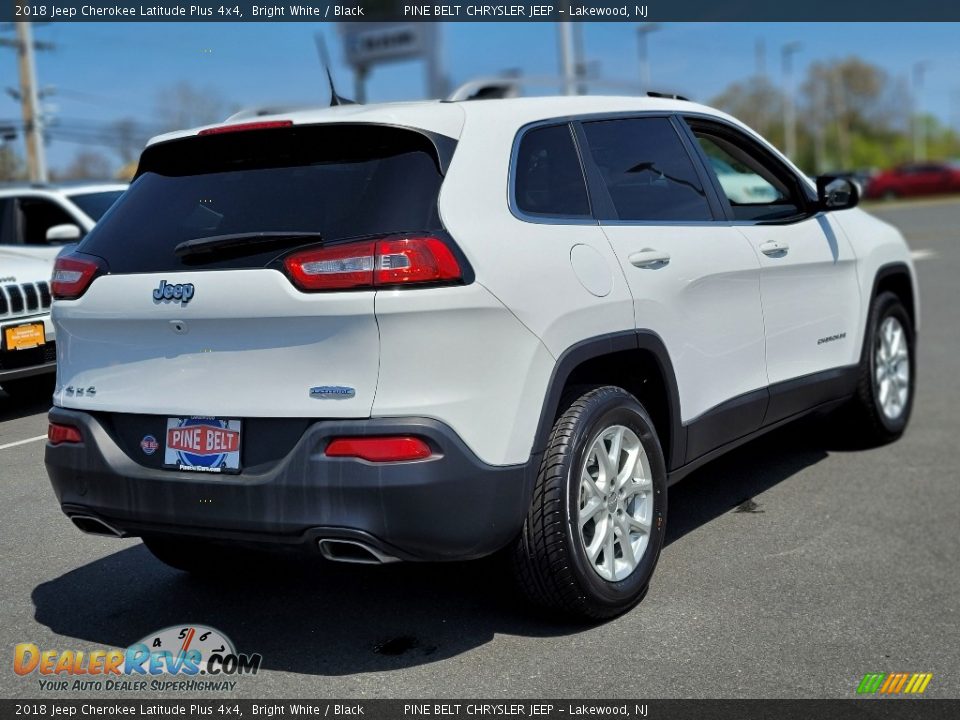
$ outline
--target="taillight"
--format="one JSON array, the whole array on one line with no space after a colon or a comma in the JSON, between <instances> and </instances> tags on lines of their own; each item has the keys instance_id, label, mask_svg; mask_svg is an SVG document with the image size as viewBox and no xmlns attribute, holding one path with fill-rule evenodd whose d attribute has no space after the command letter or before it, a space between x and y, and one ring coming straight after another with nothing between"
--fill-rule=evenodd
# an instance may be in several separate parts
<instances>
[{"instance_id":1,"label":"taillight","mask_svg":"<svg viewBox=\"0 0 960 720\"><path fill-rule=\"evenodd\" d=\"M57 258L55 262L51 286L52 293L55 299L76 299L84 293L98 274L104 269L101 263L94 258L77 254L72 254Z\"/></svg>"},{"instance_id":2,"label":"taillight","mask_svg":"<svg viewBox=\"0 0 960 720\"><path fill-rule=\"evenodd\" d=\"M330 457L353 457L373 462L391 462L410 461L428 458L432 453L430 447L424 440L411 436L373 436L369 437L349 437L337 438L331 441L325 450L325 454Z\"/></svg>"},{"instance_id":3,"label":"taillight","mask_svg":"<svg viewBox=\"0 0 960 720\"><path fill-rule=\"evenodd\" d=\"M218 126L204 129L197 132L200 136L246 131L270 129L285 127L291 127L294 123L290 120L284 120L280 121L261 121Z\"/></svg>"},{"instance_id":4,"label":"taillight","mask_svg":"<svg viewBox=\"0 0 960 720\"><path fill-rule=\"evenodd\" d=\"M300 289L310 291L353 289L412 284L456 281L462 279L462 271L451 249L437 237L395 237L299 251L284 259L285 268L293 281Z\"/></svg>"},{"instance_id":5,"label":"taillight","mask_svg":"<svg viewBox=\"0 0 960 720\"><path fill-rule=\"evenodd\" d=\"M347 289L372 286L374 282L374 270L376 255L376 242L365 242L304 251L291 255L284 260L285 267L296 285L305 290Z\"/></svg>"},{"instance_id":6,"label":"taillight","mask_svg":"<svg viewBox=\"0 0 960 720\"><path fill-rule=\"evenodd\" d=\"M73 426L54 423L50 423L48 429L48 442L53 445L65 443L76 444L82 442L82 437L78 429Z\"/></svg>"}]
</instances>

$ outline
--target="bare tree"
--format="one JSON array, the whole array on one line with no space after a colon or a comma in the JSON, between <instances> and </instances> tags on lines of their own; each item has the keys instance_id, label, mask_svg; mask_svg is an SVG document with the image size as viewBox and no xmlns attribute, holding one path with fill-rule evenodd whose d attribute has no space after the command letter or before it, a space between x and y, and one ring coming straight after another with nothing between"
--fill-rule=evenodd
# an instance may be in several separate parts
<instances>
[{"instance_id":1,"label":"bare tree","mask_svg":"<svg viewBox=\"0 0 960 720\"><path fill-rule=\"evenodd\" d=\"M121 162L125 165L136 159L149 138L151 133L143 128L135 119L127 117L113 122L109 127L114 140L114 148L120 158Z\"/></svg>"},{"instance_id":2,"label":"bare tree","mask_svg":"<svg viewBox=\"0 0 960 720\"><path fill-rule=\"evenodd\" d=\"M6 181L23 180L25 176L24 171L24 165L22 160L10 145L0 144L0 181Z\"/></svg>"},{"instance_id":3,"label":"bare tree","mask_svg":"<svg viewBox=\"0 0 960 720\"><path fill-rule=\"evenodd\" d=\"M82 150L77 153L69 166L64 170L52 173L53 179L60 180L97 180L108 179L112 177L111 162L102 154L96 151Z\"/></svg>"},{"instance_id":4,"label":"bare tree","mask_svg":"<svg viewBox=\"0 0 960 720\"><path fill-rule=\"evenodd\" d=\"M778 143L782 138L782 125L776 120L782 116L783 97L781 91L764 76L758 74L744 82L731 84L718 96L711 100L710 104L735 116L772 141Z\"/></svg>"},{"instance_id":5,"label":"bare tree","mask_svg":"<svg viewBox=\"0 0 960 720\"><path fill-rule=\"evenodd\" d=\"M183 81L174 86L162 89L158 94L156 114L164 128L170 130L180 129L219 122L234 111L234 107L226 101L217 89L210 87L198 88L185 81Z\"/></svg>"}]
</instances>

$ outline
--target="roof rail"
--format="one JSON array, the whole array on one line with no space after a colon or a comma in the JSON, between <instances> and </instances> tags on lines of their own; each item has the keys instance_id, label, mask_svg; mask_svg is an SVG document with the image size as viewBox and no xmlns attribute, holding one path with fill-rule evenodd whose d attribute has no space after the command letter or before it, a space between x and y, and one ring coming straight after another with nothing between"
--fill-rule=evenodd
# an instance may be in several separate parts
<instances>
[{"instance_id":1,"label":"roof rail","mask_svg":"<svg viewBox=\"0 0 960 720\"><path fill-rule=\"evenodd\" d=\"M648 97L662 99L672 99L682 101L691 101L686 97L678 94L668 93L653 91L647 91L646 94Z\"/></svg>"},{"instance_id":2,"label":"roof rail","mask_svg":"<svg viewBox=\"0 0 960 720\"><path fill-rule=\"evenodd\" d=\"M565 80L559 76L488 76L468 81L457 88L445 98L446 103L468 100L517 97L521 88L531 86L546 86L563 87ZM638 94L642 92L642 87L636 83L587 77L577 79L577 83L600 88L604 88Z\"/></svg>"}]
</instances>

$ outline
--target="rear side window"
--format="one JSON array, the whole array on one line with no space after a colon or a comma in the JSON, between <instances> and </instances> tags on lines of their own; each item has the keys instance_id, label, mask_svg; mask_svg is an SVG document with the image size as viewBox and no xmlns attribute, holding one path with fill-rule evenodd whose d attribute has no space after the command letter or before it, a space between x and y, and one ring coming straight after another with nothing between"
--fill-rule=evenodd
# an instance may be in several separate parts
<instances>
[{"instance_id":1,"label":"rear side window","mask_svg":"<svg viewBox=\"0 0 960 720\"><path fill-rule=\"evenodd\" d=\"M628 221L705 221L713 219L707 198L692 161L669 119L657 117L586 122L583 127L595 165L599 169L617 216L609 219Z\"/></svg>"},{"instance_id":2,"label":"rear side window","mask_svg":"<svg viewBox=\"0 0 960 720\"><path fill-rule=\"evenodd\" d=\"M517 154L515 168L515 202L518 210L529 215L548 217L590 217L590 209L585 182L580 162L569 126L564 124L528 130L523 136Z\"/></svg>"},{"instance_id":3,"label":"rear side window","mask_svg":"<svg viewBox=\"0 0 960 720\"><path fill-rule=\"evenodd\" d=\"M250 243L249 247L233 247L231 251L179 257L173 250L180 244L195 239L262 233L309 234L327 243L349 238L396 233L443 230L436 205L442 178L433 144L426 136L411 130L373 125L315 125L190 137L150 147L143 153L137 178L78 249L106 260L112 273L133 273L202 268L262 267L293 249L297 244ZM304 240L302 244L315 244L318 239Z\"/></svg>"}]
</instances>

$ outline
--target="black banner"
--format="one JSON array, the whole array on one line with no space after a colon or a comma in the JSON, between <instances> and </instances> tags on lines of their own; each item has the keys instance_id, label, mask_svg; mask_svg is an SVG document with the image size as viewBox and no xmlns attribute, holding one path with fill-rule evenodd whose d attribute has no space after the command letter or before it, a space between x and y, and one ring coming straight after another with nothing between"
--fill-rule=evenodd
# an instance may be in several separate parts
<instances>
[{"instance_id":1,"label":"black banner","mask_svg":"<svg viewBox=\"0 0 960 720\"><path fill-rule=\"evenodd\" d=\"M0 718L141 718L158 717L223 719L293 717L308 720L341 720L363 718L370 720L554 720L610 718L617 720L673 720L692 718L707 720L791 720L904 719L919 720L960 717L960 700L892 699L864 700L542 700L195 700L191 699L173 700L128 699L118 700L0 700Z\"/></svg>"},{"instance_id":2,"label":"black banner","mask_svg":"<svg viewBox=\"0 0 960 720\"><path fill-rule=\"evenodd\" d=\"M387 0L346 0L335 2L311 0L277 3L254 3L244 0L214 2L182 3L169 0L147 0L142 4L125 0L0 0L0 21L123 22L179 22L184 21L249 22L545 22L568 21L601 22L687 21L744 22L791 21L881 21L885 22L960 21L960 3L937 0L848 0L841 2L826 0L807 0L803 2L771 2L763 0L645 0L641 2L623 2L616 0L583 0L579 2L540 0L534 2L515 0L501 4L493 2L427 2Z\"/></svg>"}]
</instances>

